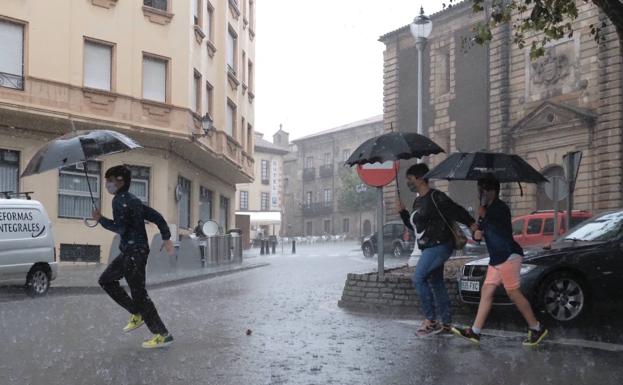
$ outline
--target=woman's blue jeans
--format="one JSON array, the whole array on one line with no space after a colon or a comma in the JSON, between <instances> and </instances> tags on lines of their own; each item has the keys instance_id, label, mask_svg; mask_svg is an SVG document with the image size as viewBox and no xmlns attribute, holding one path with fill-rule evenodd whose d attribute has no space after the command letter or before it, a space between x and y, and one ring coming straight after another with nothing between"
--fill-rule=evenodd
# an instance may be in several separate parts
<instances>
[{"instance_id":1,"label":"woman's blue jeans","mask_svg":"<svg viewBox=\"0 0 623 385\"><path fill-rule=\"evenodd\" d=\"M443 277L444 269L444 264L450 257L453 251L452 243L448 243L424 249L417 263L415 271L412 277L413 284L417 291L420 298L421 307L426 319L433 321L437 319L437 314L440 315L442 323L447 324L451 324L451 312L450 301L444 281Z\"/></svg>"}]
</instances>

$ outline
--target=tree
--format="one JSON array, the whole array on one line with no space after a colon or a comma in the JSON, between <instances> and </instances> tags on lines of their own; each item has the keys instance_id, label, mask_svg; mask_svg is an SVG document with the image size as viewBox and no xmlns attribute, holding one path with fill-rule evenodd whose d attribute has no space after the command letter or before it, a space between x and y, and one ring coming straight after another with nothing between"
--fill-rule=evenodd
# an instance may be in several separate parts
<instances>
[{"instance_id":1,"label":"tree","mask_svg":"<svg viewBox=\"0 0 623 385\"><path fill-rule=\"evenodd\" d=\"M554 40L573 35L572 23L578 16L578 8L575 0L492 0L488 22L478 24L474 30L473 42L480 44L484 44L492 39L491 29L501 24L512 23L514 32L513 41L520 48L525 48L527 36L538 33L543 33L541 38L530 43L530 54L533 59L544 55L546 44ZM582 0L586 2L591 2L599 8L612 23L616 30L619 40L623 42L623 0ZM602 30L608 25L605 19L598 25L590 25L591 33L598 42L603 41ZM482 12L490 1L482 0L472 0L472 7L474 12ZM449 0L451 4L461 0Z\"/></svg>"},{"instance_id":2,"label":"tree","mask_svg":"<svg viewBox=\"0 0 623 385\"><path fill-rule=\"evenodd\" d=\"M351 170L349 170L342 179L342 187L338 201L338 205L340 212L359 212L374 209L376 202L376 193L374 188L367 187L364 192L359 186L359 192L357 192L358 186L363 184L357 174Z\"/></svg>"}]
</instances>

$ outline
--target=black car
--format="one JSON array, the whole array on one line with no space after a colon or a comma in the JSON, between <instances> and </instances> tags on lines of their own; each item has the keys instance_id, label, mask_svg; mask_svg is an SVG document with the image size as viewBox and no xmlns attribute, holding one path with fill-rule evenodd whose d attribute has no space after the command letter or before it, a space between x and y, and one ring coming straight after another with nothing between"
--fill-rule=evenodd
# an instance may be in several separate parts
<instances>
[{"instance_id":1,"label":"black car","mask_svg":"<svg viewBox=\"0 0 623 385\"><path fill-rule=\"evenodd\" d=\"M406 227L401 221L392 221L384 224L384 253L386 254L391 252L394 256L398 257L410 254L413 250L415 238L413 232ZM363 238L362 243L362 250L365 257L369 258L374 256L377 252L377 234L372 234Z\"/></svg>"},{"instance_id":2,"label":"black car","mask_svg":"<svg viewBox=\"0 0 623 385\"><path fill-rule=\"evenodd\" d=\"M587 313L592 303L605 303L620 302L623 288L623 210L602 214L584 222L572 229L548 249L526 252L521 269L521 290L533 304L555 321L564 322L575 320ZM459 277L459 291L462 301L468 303L478 303L480 299L480 290L484 281L488 265L488 257L465 264ZM513 304L501 286L495 291L494 304L503 305Z\"/></svg>"}]
</instances>

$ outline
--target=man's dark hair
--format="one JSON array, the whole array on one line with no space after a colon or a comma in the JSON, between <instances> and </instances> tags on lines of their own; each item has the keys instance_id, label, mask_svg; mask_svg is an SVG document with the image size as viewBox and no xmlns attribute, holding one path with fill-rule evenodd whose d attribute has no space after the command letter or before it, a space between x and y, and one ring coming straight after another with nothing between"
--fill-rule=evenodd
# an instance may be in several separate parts
<instances>
[{"instance_id":1,"label":"man's dark hair","mask_svg":"<svg viewBox=\"0 0 623 385\"><path fill-rule=\"evenodd\" d=\"M429 172L429 167L424 163L420 163L413 165L406 171L406 175L409 176L409 175L413 176L417 178L421 178ZM428 178L424 180L428 183Z\"/></svg>"},{"instance_id":2,"label":"man's dark hair","mask_svg":"<svg viewBox=\"0 0 623 385\"><path fill-rule=\"evenodd\" d=\"M125 187L129 188L131 181L131 172L129 168L123 165L120 165L109 168L105 173L105 178L123 179Z\"/></svg>"},{"instance_id":3,"label":"man's dark hair","mask_svg":"<svg viewBox=\"0 0 623 385\"><path fill-rule=\"evenodd\" d=\"M489 191L494 190L498 195L500 191L500 183L495 176L491 174L488 174L478 180L478 187L482 188L484 190Z\"/></svg>"}]
</instances>

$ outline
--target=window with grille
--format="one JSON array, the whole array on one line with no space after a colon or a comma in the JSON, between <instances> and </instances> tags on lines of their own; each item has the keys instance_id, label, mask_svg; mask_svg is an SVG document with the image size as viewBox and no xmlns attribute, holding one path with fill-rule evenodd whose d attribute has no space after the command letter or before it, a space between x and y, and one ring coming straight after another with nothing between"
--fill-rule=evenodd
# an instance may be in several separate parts
<instances>
[{"instance_id":1,"label":"window with grille","mask_svg":"<svg viewBox=\"0 0 623 385\"><path fill-rule=\"evenodd\" d=\"M190 204L191 190L191 181L179 175L178 180L178 185L180 186L181 194L180 199L178 203L179 217L179 228L190 228L190 212L191 208Z\"/></svg>"},{"instance_id":2,"label":"window with grille","mask_svg":"<svg viewBox=\"0 0 623 385\"><path fill-rule=\"evenodd\" d=\"M0 192L19 192L19 165L20 153L16 151L0 149Z\"/></svg>"},{"instance_id":3,"label":"window with grille","mask_svg":"<svg viewBox=\"0 0 623 385\"><path fill-rule=\"evenodd\" d=\"M325 204L327 204L331 203L332 199L332 193L331 189L324 189L324 200Z\"/></svg>"},{"instance_id":4,"label":"window with grille","mask_svg":"<svg viewBox=\"0 0 623 385\"><path fill-rule=\"evenodd\" d=\"M128 167L131 171L131 182L129 192L131 193L141 200L145 205L149 205L150 172L150 167L134 166L129 165Z\"/></svg>"},{"instance_id":5,"label":"window with grille","mask_svg":"<svg viewBox=\"0 0 623 385\"><path fill-rule=\"evenodd\" d=\"M200 212L200 219L205 221L206 220L211 220L212 218L213 195L212 191L202 186L200 188L200 202L199 200L200 208L199 206Z\"/></svg>"},{"instance_id":6,"label":"window with grille","mask_svg":"<svg viewBox=\"0 0 623 385\"><path fill-rule=\"evenodd\" d=\"M97 207L100 207L101 192L100 188L101 168L100 163L95 161L89 161L86 165L86 176L84 163L63 168L59 170L58 213L58 217L71 218L90 218L93 209L89 190L89 186Z\"/></svg>"},{"instance_id":7,"label":"window with grille","mask_svg":"<svg viewBox=\"0 0 623 385\"><path fill-rule=\"evenodd\" d=\"M261 210L264 211L268 211L269 209L270 197L269 193L263 192L261 194Z\"/></svg>"},{"instance_id":8,"label":"window with grille","mask_svg":"<svg viewBox=\"0 0 623 385\"><path fill-rule=\"evenodd\" d=\"M267 185L270 183L269 178L269 164L268 160L261 160L261 183Z\"/></svg>"},{"instance_id":9,"label":"window with grille","mask_svg":"<svg viewBox=\"0 0 623 385\"><path fill-rule=\"evenodd\" d=\"M248 191L240 191L240 209L243 210L248 210Z\"/></svg>"},{"instance_id":10,"label":"window with grille","mask_svg":"<svg viewBox=\"0 0 623 385\"><path fill-rule=\"evenodd\" d=\"M20 24L9 22L4 20L0 20L0 55L0 86L3 87L21 90L24 90L24 26Z\"/></svg>"}]
</instances>

